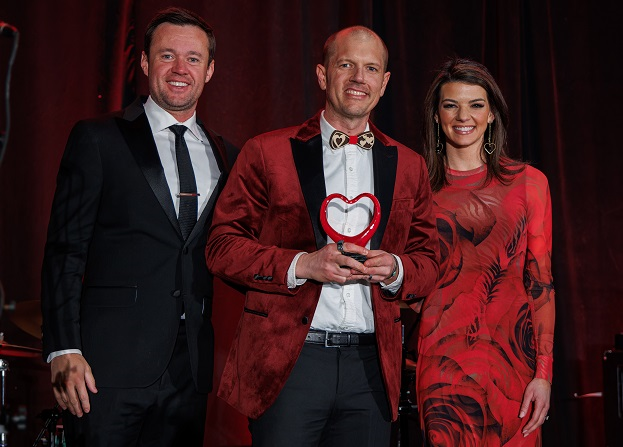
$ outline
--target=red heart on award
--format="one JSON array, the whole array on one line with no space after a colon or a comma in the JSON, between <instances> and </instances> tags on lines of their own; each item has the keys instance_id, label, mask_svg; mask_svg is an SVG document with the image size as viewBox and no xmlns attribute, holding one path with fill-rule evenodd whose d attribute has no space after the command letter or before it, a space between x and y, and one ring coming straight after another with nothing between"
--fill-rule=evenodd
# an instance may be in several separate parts
<instances>
[{"instance_id":1,"label":"red heart on award","mask_svg":"<svg viewBox=\"0 0 623 447\"><path fill-rule=\"evenodd\" d=\"M357 244L358 245L364 247L374 234L378 228L381 216L380 204L378 200L373 194L367 193L363 193L351 200L341 194L335 193L326 197L321 206L320 211L320 219L322 227L326 233L334 242L343 241ZM341 200L347 204L354 204L363 198L368 198L373 202L374 208L372 220L368 226L360 233L354 236L346 236L341 234L331 227L327 219L327 207L330 202L335 199Z\"/></svg>"}]
</instances>

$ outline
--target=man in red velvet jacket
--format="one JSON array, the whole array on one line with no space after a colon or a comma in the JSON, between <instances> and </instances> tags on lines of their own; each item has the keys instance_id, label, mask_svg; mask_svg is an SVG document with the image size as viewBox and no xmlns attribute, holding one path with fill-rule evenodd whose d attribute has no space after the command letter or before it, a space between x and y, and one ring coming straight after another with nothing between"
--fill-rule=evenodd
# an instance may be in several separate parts
<instances>
[{"instance_id":1,"label":"man in red velvet jacket","mask_svg":"<svg viewBox=\"0 0 623 447\"><path fill-rule=\"evenodd\" d=\"M244 146L217 204L206 251L208 267L214 274L243 286L246 291L245 306L220 384L219 396L249 417L254 446L297 446L317 445L354 446L388 446L391 422L397 417L401 370L401 324L398 300L417 300L431 291L437 278L437 239L428 176L422 157L383 134L369 122L369 115L383 94L390 76L387 68L387 50L380 37L365 27L352 27L331 35L324 47L324 62L316 68L319 85L326 93L326 108L301 126L279 130L253 138ZM351 199L367 191L379 199L382 217L377 231L366 247L329 239L320 225L320 205L328 194L337 193ZM328 223L341 234L356 235L368 226L372 206L368 199L351 205L333 200L327 208ZM365 255L367 260L359 262L343 252Z\"/></svg>"}]
</instances>

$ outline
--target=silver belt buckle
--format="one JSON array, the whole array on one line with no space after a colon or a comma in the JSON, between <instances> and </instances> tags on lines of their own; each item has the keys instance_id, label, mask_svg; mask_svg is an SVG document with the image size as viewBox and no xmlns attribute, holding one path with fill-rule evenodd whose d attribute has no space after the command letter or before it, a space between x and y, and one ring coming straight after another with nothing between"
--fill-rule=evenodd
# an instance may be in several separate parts
<instances>
[{"instance_id":1,"label":"silver belt buckle","mask_svg":"<svg viewBox=\"0 0 623 447\"><path fill-rule=\"evenodd\" d=\"M330 345L328 344L329 336L329 331L327 330L325 330L325 341L324 346L328 348L339 348L339 345Z\"/></svg>"}]
</instances>

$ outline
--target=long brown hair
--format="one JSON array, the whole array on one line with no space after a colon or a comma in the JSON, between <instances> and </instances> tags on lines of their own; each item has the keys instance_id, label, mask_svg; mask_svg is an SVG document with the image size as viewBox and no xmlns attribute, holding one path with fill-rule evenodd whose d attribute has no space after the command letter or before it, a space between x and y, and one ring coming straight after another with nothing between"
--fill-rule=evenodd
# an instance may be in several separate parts
<instances>
[{"instance_id":1,"label":"long brown hair","mask_svg":"<svg viewBox=\"0 0 623 447\"><path fill-rule=\"evenodd\" d=\"M448 184L446 176L446 169L445 134L437 126L435 116L438 112L441 86L450 82L459 82L482 87L486 92L491 111L496 116L491 126L491 142L497 146L492 154L484 153L487 165L487 175L483 186L489 184L494 177L504 184L508 184L516 173L520 172L526 167L523 163L510 159L507 154L507 129L509 121L508 107L499 87L485 66L470 59L453 58L443 64L434 79L427 93L424 104L424 123L423 127L424 153L428 168L432 190L436 192ZM437 152L438 139L443 148L441 152Z\"/></svg>"}]
</instances>

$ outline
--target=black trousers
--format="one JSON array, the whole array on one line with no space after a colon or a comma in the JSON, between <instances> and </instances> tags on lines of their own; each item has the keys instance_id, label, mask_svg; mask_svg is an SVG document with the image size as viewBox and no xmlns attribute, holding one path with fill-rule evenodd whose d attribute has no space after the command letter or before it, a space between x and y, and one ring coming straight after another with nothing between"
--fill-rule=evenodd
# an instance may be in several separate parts
<instances>
[{"instance_id":1,"label":"black trousers","mask_svg":"<svg viewBox=\"0 0 623 447\"><path fill-rule=\"evenodd\" d=\"M249 425L254 447L388 447L390 441L391 419L380 367L376 346L369 346L338 348L328 348L321 345L305 344L295 366L277 400L260 418L250 421Z\"/></svg>"},{"instance_id":2,"label":"black trousers","mask_svg":"<svg viewBox=\"0 0 623 447\"><path fill-rule=\"evenodd\" d=\"M207 394L197 392L193 381L187 344L185 325L182 320L171 360L165 371L158 381L148 387L123 389L98 387L98 394L89 393L91 404L91 412L78 419L66 411L63 415L63 419L68 447L154 447L158 446L167 447L176 446L201 447L203 442L207 403Z\"/></svg>"}]
</instances>

